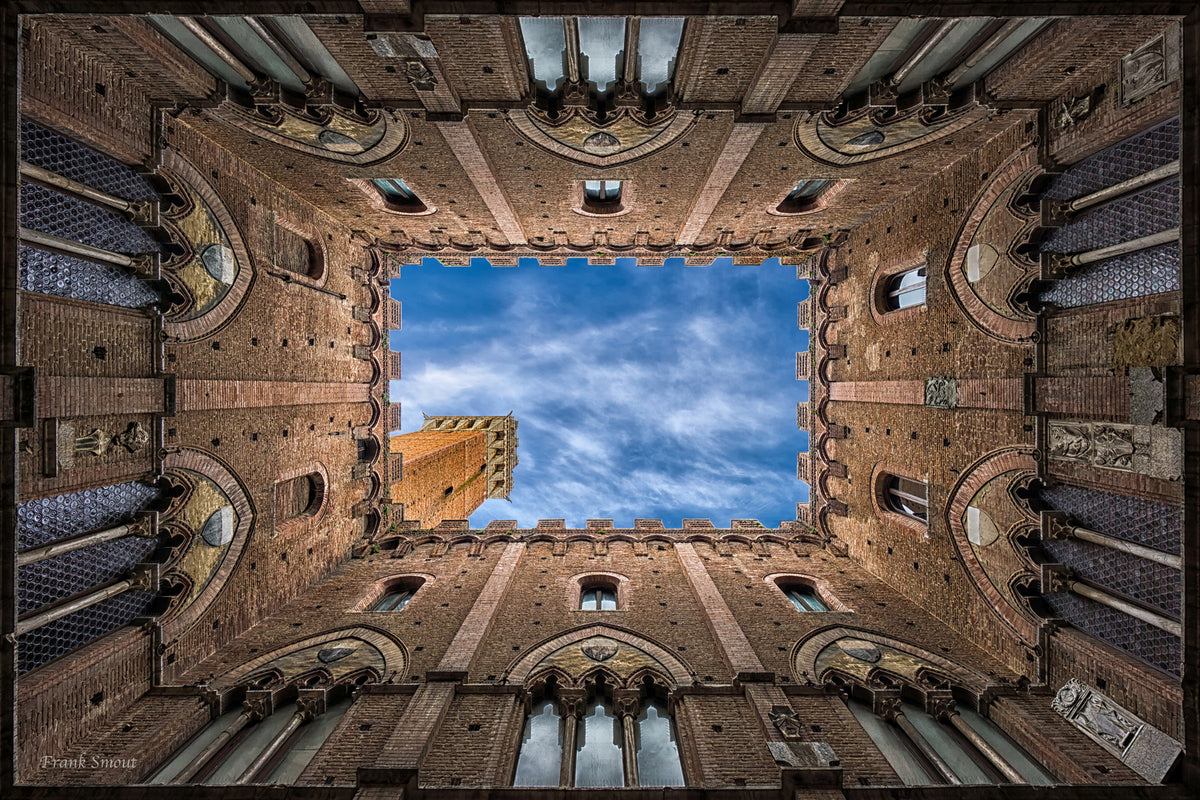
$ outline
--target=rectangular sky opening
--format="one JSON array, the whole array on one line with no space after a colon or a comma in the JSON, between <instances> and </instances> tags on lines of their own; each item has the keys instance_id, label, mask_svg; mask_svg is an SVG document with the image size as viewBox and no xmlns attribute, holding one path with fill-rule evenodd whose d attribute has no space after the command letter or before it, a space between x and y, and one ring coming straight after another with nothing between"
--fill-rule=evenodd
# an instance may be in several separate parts
<instances>
[{"instance_id":1,"label":"rectangular sky opening","mask_svg":"<svg viewBox=\"0 0 1200 800\"><path fill-rule=\"evenodd\" d=\"M796 269L771 258L758 266L736 266L726 257L704 267L683 266L683 259L667 259L663 266L638 266L634 258L619 258L611 265L594 265L584 257L567 259L567 266L540 266L535 259L522 259L518 268L494 268L485 259L473 259L470 267L445 267L431 257L403 268L390 293L404 304L404 330L391 332L391 348L403 352L404 378L390 385L390 401L403 404L402 433L420 430L424 415L513 415L519 422L520 443L510 503L487 499L470 518L473 529L499 517L531 526L539 519L565 518L569 527L583 527L587 518L613 518L617 527L632 527L635 518L660 518L670 528L685 518L709 518L720 527L732 519L756 518L769 527L795 518L795 503L808 500L808 487L795 478L796 452L808 450L807 432L796 429L796 403L807 400L807 382L795 380L795 353L808 350L808 333L796 327L796 304L808 296L808 282L796 279Z\"/></svg>"}]
</instances>

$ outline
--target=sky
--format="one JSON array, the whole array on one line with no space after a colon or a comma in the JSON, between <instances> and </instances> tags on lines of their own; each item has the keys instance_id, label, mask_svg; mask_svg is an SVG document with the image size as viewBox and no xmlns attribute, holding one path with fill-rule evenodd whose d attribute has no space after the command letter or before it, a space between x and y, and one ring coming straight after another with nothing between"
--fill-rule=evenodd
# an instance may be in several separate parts
<instances>
[{"instance_id":1,"label":"sky","mask_svg":"<svg viewBox=\"0 0 1200 800\"><path fill-rule=\"evenodd\" d=\"M808 348L808 334L796 328L796 303L808 295L807 283L795 279L795 268L771 259L758 266L735 266L723 258L706 267L685 267L680 259L668 259L663 267L638 267L634 259L617 259L615 265L591 265L582 257L563 267L544 267L527 258L516 268L495 268L478 258L468 267L445 267L432 258L407 267L391 283L391 295L403 303L403 330L391 332L391 348L403 352L403 378L390 384L390 401L402 403L402 432L418 431L425 415L502 415L512 412L518 421L518 458L511 501L488 499L470 519L474 529L494 519L516 519L520 527L533 527L539 519L565 518L568 527L583 527L588 518L613 518L617 527L632 527L635 518L662 519L666 527L679 527L683 518L706 518L725 528L731 519L754 518L771 527L795 518L795 503L807 501L808 487L795 478L796 452L808 450L807 433L796 428L796 403L807 400L807 382L795 381L795 353Z\"/></svg>"}]
</instances>

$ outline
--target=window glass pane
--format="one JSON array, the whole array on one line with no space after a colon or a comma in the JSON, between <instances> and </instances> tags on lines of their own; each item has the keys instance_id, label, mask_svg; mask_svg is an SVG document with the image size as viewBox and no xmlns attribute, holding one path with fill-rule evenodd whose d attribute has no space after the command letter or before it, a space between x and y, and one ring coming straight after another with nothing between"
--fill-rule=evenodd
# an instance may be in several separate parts
<instances>
[{"instance_id":1,"label":"window glass pane","mask_svg":"<svg viewBox=\"0 0 1200 800\"><path fill-rule=\"evenodd\" d=\"M875 715L870 707L860 701L852 699L847 701L847 705L867 734L879 749L905 785L928 785L940 782L931 778L925 770L920 762L909 750L901 738L898 730Z\"/></svg>"},{"instance_id":2,"label":"window glass pane","mask_svg":"<svg viewBox=\"0 0 1200 800\"><path fill-rule=\"evenodd\" d=\"M989 784L997 782L988 773L983 770L965 750L961 741L955 736L950 728L938 722L914 704L906 703L901 704L904 714L918 731L947 763L951 769L965 784Z\"/></svg>"},{"instance_id":3,"label":"window glass pane","mask_svg":"<svg viewBox=\"0 0 1200 800\"><path fill-rule=\"evenodd\" d=\"M250 66L276 80L287 89L300 93L304 93L304 86L301 81L250 27L242 17L220 16L214 15L206 18L228 35L252 62Z\"/></svg>"},{"instance_id":4,"label":"window glass pane","mask_svg":"<svg viewBox=\"0 0 1200 800\"><path fill-rule=\"evenodd\" d=\"M959 706L958 711L963 720L985 739L1029 783L1035 785L1050 785L1058 782L1038 764L1018 745L988 719L967 708Z\"/></svg>"},{"instance_id":5,"label":"window glass pane","mask_svg":"<svg viewBox=\"0 0 1200 800\"><path fill-rule=\"evenodd\" d=\"M329 706L325 713L320 715L300 728L300 733L277 767L269 773L264 782L293 785L330 735L340 722L352 703L351 699L346 698Z\"/></svg>"},{"instance_id":6,"label":"window glass pane","mask_svg":"<svg viewBox=\"0 0 1200 800\"><path fill-rule=\"evenodd\" d=\"M684 782L679 755L670 720L662 706L656 702L650 702L637 717L637 760L640 786L682 786Z\"/></svg>"},{"instance_id":7,"label":"window glass pane","mask_svg":"<svg viewBox=\"0 0 1200 800\"><path fill-rule=\"evenodd\" d=\"M800 181L789 194L787 199L793 201L812 198L818 195L831 181L822 179L823 180L810 180Z\"/></svg>"},{"instance_id":8,"label":"window glass pane","mask_svg":"<svg viewBox=\"0 0 1200 800\"><path fill-rule=\"evenodd\" d=\"M617 17L584 17L578 19L578 25L581 56L581 72L588 81L593 84L598 92L605 92L610 84L616 80L621 64L624 49L625 19Z\"/></svg>"},{"instance_id":9,"label":"window glass pane","mask_svg":"<svg viewBox=\"0 0 1200 800\"><path fill-rule=\"evenodd\" d=\"M526 722L514 782L514 786L558 786L562 747L561 717L556 713L553 701L545 700L539 705L535 705Z\"/></svg>"},{"instance_id":10,"label":"window glass pane","mask_svg":"<svg viewBox=\"0 0 1200 800\"><path fill-rule=\"evenodd\" d=\"M359 89L339 63L330 53L301 17L297 16L274 16L270 18L304 59L322 76L330 80L336 88L352 96L359 95Z\"/></svg>"},{"instance_id":11,"label":"window glass pane","mask_svg":"<svg viewBox=\"0 0 1200 800\"><path fill-rule=\"evenodd\" d=\"M206 46L177 19L169 15L151 14L146 17L154 26L173 40L190 56L211 73L232 86L242 89L248 88L246 82L230 67Z\"/></svg>"},{"instance_id":12,"label":"window glass pane","mask_svg":"<svg viewBox=\"0 0 1200 800\"><path fill-rule=\"evenodd\" d=\"M240 715L243 709L237 706L209 724L183 748L179 751L146 782L153 784L163 784L168 783L197 755L206 747Z\"/></svg>"},{"instance_id":13,"label":"window glass pane","mask_svg":"<svg viewBox=\"0 0 1200 800\"><path fill-rule=\"evenodd\" d=\"M600 610L598 593L596 589L590 588L582 590L580 608L583 610Z\"/></svg>"},{"instance_id":14,"label":"window glass pane","mask_svg":"<svg viewBox=\"0 0 1200 800\"><path fill-rule=\"evenodd\" d=\"M389 179L373 179L373 184L383 192L388 199L396 202L407 203L416 203L417 199L415 194L402 179L394 178Z\"/></svg>"},{"instance_id":15,"label":"window glass pane","mask_svg":"<svg viewBox=\"0 0 1200 800\"><path fill-rule=\"evenodd\" d=\"M585 192L586 196L589 201L598 201L601 197L602 185L602 181L589 181L585 181Z\"/></svg>"},{"instance_id":16,"label":"window glass pane","mask_svg":"<svg viewBox=\"0 0 1200 800\"><path fill-rule=\"evenodd\" d=\"M534 18L524 17L519 20L525 45L525 49L534 81L542 88L551 91L558 89L565 76L565 35L562 17L540 17Z\"/></svg>"},{"instance_id":17,"label":"window glass pane","mask_svg":"<svg viewBox=\"0 0 1200 800\"><path fill-rule=\"evenodd\" d=\"M577 729L576 746L576 763L575 786L580 787L623 787L623 771L621 745L622 733L617 719L608 710L603 699L598 699L589 706Z\"/></svg>"},{"instance_id":18,"label":"window glass pane","mask_svg":"<svg viewBox=\"0 0 1200 800\"><path fill-rule=\"evenodd\" d=\"M248 728L245 736L241 738L236 747L226 760L219 765L203 783L211 785L218 784L233 784L243 772L289 722L295 711L294 703L277 709L262 721Z\"/></svg>"},{"instance_id":19,"label":"window glass pane","mask_svg":"<svg viewBox=\"0 0 1200 800\"><path fill-rule=\"evenodd\" d=\"M898 309L924 304L926 295L925 268L918 268L901 274L892 278L889 284L889 305L893 308Z\"/></svg>"},{"instance_id":20,"label":"window glass pane","mask_svg":"<svg viewBox=\"0 0 1200 800\"><path fill-rule=\"evenodd\" d=\"M650 17L641 19L638 37L638 78L645 86L647 92L654 93L670 81L673 76L684 20L680 18Z\"/></svg>"},{"instance_id":21,"label":"window glass pane","mask_svg":"<svg viewBox=\"0 0 1200 800\"><path fill-rule=\"evenodd\" d=\"M600 610L616 610L617 606L615 592L610 589L599 589L600 601Z\"/></svg>"},{"instance_id":22,"label":"window glass pane","mask_svg":"<svg viewBox=\"0 0 1200 800\"><path fill-rule=\"evenodd\" d=\"M812 591L801 595L802 600L806 603L809 611L818 612L828 611L828 609L822 601Z\"/></svg>"}]
</instances>

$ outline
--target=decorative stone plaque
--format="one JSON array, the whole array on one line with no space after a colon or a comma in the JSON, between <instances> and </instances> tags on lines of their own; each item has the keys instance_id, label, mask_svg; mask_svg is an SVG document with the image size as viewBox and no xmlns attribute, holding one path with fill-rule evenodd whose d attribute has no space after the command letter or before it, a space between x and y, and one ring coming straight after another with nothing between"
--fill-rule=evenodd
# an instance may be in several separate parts
<instances>
[{"instance_id":1,"label":"decorative stone plaque","mask_svg":"<svg viewBox=\"0 0 1200 800\"><path fill-rule=\"evenodd\" d=\"M1127 106L1151 94L1179 77L1180 71L1180 57L1178 29L1173 26L1123 58L1120 63L1120 89L1121 105Z\"/></svg>"},{"instance_id":2,"label":"decorative stone plaque","mask_svg":"<svg viewBox=\"0 0 1200 800\"><path fill-rule=\"evenodd\" d=\"M1051 707L1096 742L1152 783L1160 783L1182 753L1180 743L1125 709L1103 694L1076 679L1070 679L1060 689L1052 701Z\"/></svg>"},{"instance_id":3,"label":"decorative stone plaque","mask_svg":"<svg viewBox=\"0 0 1200 800\"><path fill-rule=\"evenodd\" d=\"M943 377L931 377L926 380L925 391L925 405L929 407L945 409L955 408L957 404L957 384L955 379Z\"/></svg>"}]
</instances>

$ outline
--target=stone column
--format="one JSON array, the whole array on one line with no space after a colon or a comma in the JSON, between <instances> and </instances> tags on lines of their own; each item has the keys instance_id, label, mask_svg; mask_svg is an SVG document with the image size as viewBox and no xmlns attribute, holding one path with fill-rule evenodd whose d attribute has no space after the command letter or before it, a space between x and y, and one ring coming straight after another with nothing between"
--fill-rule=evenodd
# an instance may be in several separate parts
<instances>
[{"instance_id":1,"label":"stone column","mask_svg":"<svg viewBox=\"0 0 1200 800\"><path fill-rule=\"evenodd\" d=\"M587 698L586 691L582 689L561 689L558 694L564 725L559 783L560 787L569 788L574 786L577 730L579 722L583 714Z\"/></svg>"},{"instance_id":2,"label":"stone column","mask_svg":"<svg viewBox=\"0 0 1200 800\"><path fill-rule=\"evenodd\" d=\"M1140 620L1176 636L1182 636L1182 627L1180 621L1156 612L1112 594L1073 576L1068 568L1062 564L1043 564L1041 574L1041 589L1043 593L1055 593L1070 592L1102 604Z\"/></svg>"},{"instance_id":3,"label":"stone column","mask_svg":"<svg viewBox=\"0 0 1200 800\"><path fill-rule=\"evenodd\" d=\"M23 566L87 547L106 541L132 536L147 538L155 538L158 534L158 512L139 512L131 522L105 529L92 531L56 540L44 545L24 550L18 553L17 562L18 566Z\"/></svg>"},{"instance_id":4,"label":"stone column","mask_svg":"<svg viewBox=\"0 0 1200 800\"><path fill-rule=\"evenodd\" d=\"M275 755L279 753L295 731L302 725L311 721L327 710L327 697L324 689L302 689L296 703L296 710L288 722L235 781L236 786L252 782L256 776Z\"/></svg>"},{"instance_id":5,"label":"stone column","mask_svg":"<svg viewBox=\"0 0 1200 800\"><path fill-rule=\"evenodd\" d=\"M1093 543L1111 549L1120 551L1164 565L1176 570L1182 570L1182 561L1181 556L1168 553L1133 542L1094 531L1074 524L1063 511L1041 511L1041 533L1043 540L1073 538Z\"/></svg>"},{"instance_id":6,"label":"stone column","mask_svg":"<svg viewBox=\"0 0 1200 800\"><path fill-rule=\"evenodd\" d=\"M78 598L64 601L43 608L29 617L18 621L14 634L18 636L128 591L153 591L158 589L161 564L151 563L137 565L126 578Z\"/></svg>"},{"instance_id":7,"label":"stone column","mask_svg":"<svg viewBox=\"0 0 1200 800\"><path fill-rule=\"evenodd\" d=\"M979 753L985 757L1010 783L1023 784L1027 782L1014 767L960 716L951 697L931 697L927 702L927 712L937 720L948 723L961 733Z\"/></svg>"},{"instance_id":8,"label":"stone column","mask_svg":"<svg viewBox=\"0 0 1200 800\"><path fill-rule=\"evenodd\" d=\"M249 692L241 714L231 723L207 746L190 761L169 783L176 784L190 783L199 772L204 769L214 756L224 748L226 744L244 728L252 722L258 722L270 715L273 707L269 691L265 692ZM254 694L261 696L251 699L249 696Z\"/></svg>"},{"instance_id":9,"label":"stone column","mask_svg":"<svg viewBox=\"0 0 1200 800\"><path fill-rule=\"evenodd\" d=\"M617 689L614 694L615 710L622 726L622 752L625 787L640 787L637 759L636 720L641 705L639 689Z\"/></svg>"},{"instance_id":10,"label":"stone column","mask_svg":"<svg viewBox=\"0 0 1200 800\"><path fill-rule=\"evenodd\" d=\"M895 723L948 784L961 786L962 782L933 747L912 724L903 713L899 694L890 692L876 692L874 696L874 713L885 720Z\"/></svg>"}]
</instances>

